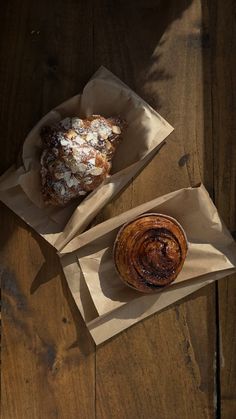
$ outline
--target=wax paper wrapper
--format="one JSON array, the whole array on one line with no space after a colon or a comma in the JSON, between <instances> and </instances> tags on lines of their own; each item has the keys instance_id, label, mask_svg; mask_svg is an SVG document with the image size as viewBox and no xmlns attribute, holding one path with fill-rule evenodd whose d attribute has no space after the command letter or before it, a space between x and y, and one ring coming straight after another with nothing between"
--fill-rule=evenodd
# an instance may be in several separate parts
<instances>
[{"instance_id":1,"label":"wax paper wrapper","mask_svg":"<svg viewBox=\"0 0 236 419\"><path fill-rule=\"evenodd\" d=\"M48 241L60 251L65 245L86 228L99 211L144 167L157 151L161 144L173 129L162 117L120 80L102 66L85 86L82 93L73 97L44 116L28 135L23 145L22 164L19 168L12 166L0 179L0 199ZM67 116L78 116L82 118L93 114L99 114L106 117L119 115L127 121L127 125L122 142L119 146L113 159L111 176L102 184L85 198L76 200L62 208L46 207L42 198L40 182L40 157L42 150L40 131L42 126L54 123Z\"/></svg>"},{"instance_id":2,"label":"wax paper wrapper","mask_svg":"<svg viewBox=\"0 0 236 419\"><path fill-rule=\"evenodd\" d=\"M221 219L205 187L202 185L195 188L185 188L171 193L148 202L104 222L75 237L63 250L61 260L69 286L80 311L96 344L101 343L134 324L213 281L228 275L236 270L236 244ZM112 254L113 245L118 231L123 224L146 212L156 212L173 217L181 224L185 231L189 245L187 256L182 270L175 281L171 285L152 295L143 294L126 286L120 279L115 269Z\"/></svg>"}]
</instances>

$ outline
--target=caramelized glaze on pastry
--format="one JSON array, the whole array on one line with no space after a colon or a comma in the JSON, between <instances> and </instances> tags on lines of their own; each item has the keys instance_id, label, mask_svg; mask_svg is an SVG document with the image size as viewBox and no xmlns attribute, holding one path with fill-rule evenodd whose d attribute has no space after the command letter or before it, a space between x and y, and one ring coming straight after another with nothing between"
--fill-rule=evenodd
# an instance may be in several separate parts
<instances>
[{"instance_id":1,"label":"caramelized glaze on pastry","mask_svg":"<svg viewBox=\"0 0 236 419\"><path fill-rule=\"evenodd\" d=\"M177 221L170 217L159 214L145 214L122 226L117 236L114 246L114 259L115 265L120 277L126 284L139 291L147 293L151 293L172 283L177 277L183 266L187 251L187 242L185 234L182 228Z\"/></svg>"}]
</instances>

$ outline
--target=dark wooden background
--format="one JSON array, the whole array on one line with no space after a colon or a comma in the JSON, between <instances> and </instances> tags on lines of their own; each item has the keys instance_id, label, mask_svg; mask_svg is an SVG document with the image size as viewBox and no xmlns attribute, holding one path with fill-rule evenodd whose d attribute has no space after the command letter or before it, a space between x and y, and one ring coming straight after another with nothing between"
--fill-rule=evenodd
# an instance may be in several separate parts
<instances>
[{"instance_id":1,"label":"dark wooden background","mask_svg":"<svg viewBox=\"0 0 236 419\"><path fill-rule=\"evenodd\" d=\"M235 2L231 0L116 0L72 0L30 1L10 0L4 3L1 15L1 172L5 171L15 160L28 131L47 111L67 98L79 92L92 74L101 64L105 65L159 111L176 128L164 148L123 193L99 215L98 220L104 219L162 194L203 180L228 227L235 232L236 104L236 47ZM235 419L236 413L236 276L225 279L203 289L163 311L138 324L97 348L93 344L69 291L54 249L41 239L7 208L1 205L1 267L3 296L2 379L2 419L91 419L95 418L114 419L199 419L212 418Z\"/></svg>"}]
</instances>

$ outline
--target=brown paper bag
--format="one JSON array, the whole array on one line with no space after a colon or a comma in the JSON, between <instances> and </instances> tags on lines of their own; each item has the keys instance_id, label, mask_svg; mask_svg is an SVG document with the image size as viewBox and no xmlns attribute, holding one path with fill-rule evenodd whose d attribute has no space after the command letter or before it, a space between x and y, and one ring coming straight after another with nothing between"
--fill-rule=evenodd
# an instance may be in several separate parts
<instances>
[{"instance_id":1,"label":"brown paper bag","mask_svg":"<svg viewBox=\"0 0 236 419\"><path fill-rule=\"evenodd\" d=\"M11 167L0 179L0 199L48 241L60 251L74 237L83 231L100 210L135 176L152 157L160 145L173 129L164 119L114 75L102 66L94 75L84 88L82 94L73 97L43 117L26 138L23 148L23 165L19 168ZM119 147L113 160L112 172L110 177L94 191L84 199L75 200L64 208L45 207L40 190L40 165L39 161L42 148L39 134L42 126L53 123L67 116L79 116L83 118L92 114L100 114L104 116L120 115L127 120L128 126L125 132L123 140Z\"/></svg>"},{"instance_id":2,"label":"brown paper bag","mask_svg":"<svg viewBox=\"0 0 236 419\"><path fill-rule=\"evenodd\" d=\"M61 258L63 268L73 295L78 306L96 343L100 343L142 319L160 310L203 286L227 275L236 270L236 245L227 229L223 224L212 201L203 185L196 188L187 188L176 191L148 202L100 224L83 233L72 241L64 250L73 251ZM177 219L185 230L189 244L188 254L182 270L175 282L168 287L152 295L144 295L124 285L119 278L115 270L112 258L112 247L119 228L126 222L145 212L157 212L171 216Z\"/></svg>"}]
</instances>

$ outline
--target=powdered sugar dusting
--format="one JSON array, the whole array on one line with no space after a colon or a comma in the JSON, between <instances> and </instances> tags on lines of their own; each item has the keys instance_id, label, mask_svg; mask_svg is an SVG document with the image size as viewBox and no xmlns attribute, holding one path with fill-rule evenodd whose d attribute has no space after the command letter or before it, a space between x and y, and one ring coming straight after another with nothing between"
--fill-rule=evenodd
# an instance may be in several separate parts
<instances>
[{"instance_id":1,"label":"powdered sugar dusting","mask_svg":"<svg viewBox=\"0 0 236 419\"><path fill-rule=\"evenodd\" d=\"M98 115L94 115L83 120L77 117L67 117L52 127L43 127L41 135L44 148L41 157L41 170L42 190L45 201L57 205L64 205L72 199L79 196L83 196L94 189L108 176L111 166L110 162L115 150L115 145L121 133L122 124L119 119L115 118L106 119Z\"/></svg>"},{"instance_id":2,"label":"powdered sugar dusting","mask_svg":"<svg viewBox=\"0 0 236 419\"><path fill-rule=\"evenodd\" d=\"M59 122L59 123L62 127L63 128L66 130L70 129L71 127L71 118L68 117L66 118Z\"/></svg>"}]
</instances>

